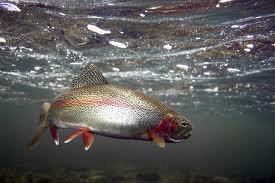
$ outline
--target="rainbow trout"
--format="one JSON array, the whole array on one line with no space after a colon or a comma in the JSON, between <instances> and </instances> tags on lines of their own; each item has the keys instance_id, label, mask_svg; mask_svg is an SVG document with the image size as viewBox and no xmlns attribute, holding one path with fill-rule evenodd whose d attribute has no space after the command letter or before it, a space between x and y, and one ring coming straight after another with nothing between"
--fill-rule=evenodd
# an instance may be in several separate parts
<instances>
[{"instance_id":1,"label":"rainbow trout","mask_svg":"<svg viewBox=\"0 0 275 183\"><path fill-rule=\"evenodd\" d=\"M190 122L184 117L165 104L142 93L124 87L108 84L108 82L99 70L92 64L88 64L79 76L75 77L72 82L71 89L57 96L52 103L43 103L40 115L40 123L35 135L28 147L31 149L33 145L37 143L48 127L57 146L59 142L58 128L65 128L74 129L75 131L66 137L64 142L67 143L82 134L85 150L87 150L91 147L95 134L101 135L114 138L129 139L146 140L153 141L161 147L165 147L165 142L170 142L174 143L182 141L190 136L192 127Z\"/></svg>"}]
</instances>

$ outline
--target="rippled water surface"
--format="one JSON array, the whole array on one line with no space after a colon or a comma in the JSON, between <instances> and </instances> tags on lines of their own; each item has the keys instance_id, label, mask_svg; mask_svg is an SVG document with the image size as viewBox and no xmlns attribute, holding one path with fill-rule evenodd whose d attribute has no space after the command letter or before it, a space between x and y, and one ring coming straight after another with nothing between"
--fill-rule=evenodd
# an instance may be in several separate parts
<instances>
[{"instance_id":1,"label":"rippled water surface","mask_svg":"<svg viewBox=\"0 0 275 183\"><path fill-rule=\"evenodd\" d=\"M23 1L0 4L0 87L1 141L0 164L4 167L45 167L90 168L130 167L146 169L193 170L206 174L221 175L269 176L275 172L275 148L274 144L275 134L275 62L274 58L275 42L275 5L273 0L257 1L230 0L210 1L114 1L50 1L45 2ZM47 133L38 147L31 152L25 152L25 146L32 136L37 125L37 119L42 102L51 100L57 94L69 88L71 79L88 63L95 63L111 83L127 86L164 101L193 121L193 136L184 143L167 145L166 149L160 149L150 142L118 140L97 136L93 147L89 152L84 152L80 139L59 147L55 146ZM68 131L64 131L60 133L63 138Z\"/></svg>"}]
</instances>

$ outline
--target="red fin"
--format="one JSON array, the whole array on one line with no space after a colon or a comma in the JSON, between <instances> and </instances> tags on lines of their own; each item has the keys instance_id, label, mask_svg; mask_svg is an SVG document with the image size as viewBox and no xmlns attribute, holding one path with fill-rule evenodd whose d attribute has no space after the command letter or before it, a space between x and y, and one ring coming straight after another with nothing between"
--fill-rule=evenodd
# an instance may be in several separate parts
<instances>
[{"instance_id":1,"label":"red fin","mask_svg":"<svg viewBox=\"0 0 275 183\"><path fill-rule=\"evenodd\" d=\"M75 131L66 137L64 143L68 143L69 142L78 136L83 133L84 129L79 129Z\"/></svg>"},{"instance_id":2,"label":"red fin","mask_svg":"<svg viewBox=\"0 0 275 183\"><path fill-rule=\"evenodd\" d=\"M57 131L57 127L55 125L51 124L50 125L50 129L51 135L54 140L56 145L59 145L59 136Z\"/></svg>"},{"instance_id":3,"label":"red fin","mask_svg":"<svg viewBox=\"0 0 275 183\"><path fill-rule=\"evenodd\" d=\"M164 148L165 146L165 141L163 137L155 133L154 130L148 130L147 133L148 137L152 139L159 147Z\"/></svg>"},{"instance_id":4,"label":"red fin","mask_svg":"<svg viewBox=\"0 0 275 183\"><path fill-rule=\"evenodd\" d=\"M85 147L86 152L91 146L93 142L94 136L94 134L92 132L88 131L84 131L82 134L84 146L85 146Z\"/></svg>"}]
</instances>

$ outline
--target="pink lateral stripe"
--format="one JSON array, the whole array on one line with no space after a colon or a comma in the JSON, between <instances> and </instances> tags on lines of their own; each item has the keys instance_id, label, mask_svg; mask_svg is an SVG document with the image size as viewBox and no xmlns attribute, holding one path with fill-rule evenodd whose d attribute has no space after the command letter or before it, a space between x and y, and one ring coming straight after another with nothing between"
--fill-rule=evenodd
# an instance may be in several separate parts
<instances>
[{"instance_id":1,"label":"pink lateral stripe","mask_svg":"<svg viewBox=\"0 0 275 183\"><path fill-rule=\"evenodd\" d=\"M135 108L133 105L128 103L124 101L122 101L111 99L92 99L84 98L82 99L72 99L60 100L52 103L51 108L60 109L65 107L82 106L91 106L89 105L96 106L111 106L118 107L131 108Z\"/></svg>"}]
</instances>

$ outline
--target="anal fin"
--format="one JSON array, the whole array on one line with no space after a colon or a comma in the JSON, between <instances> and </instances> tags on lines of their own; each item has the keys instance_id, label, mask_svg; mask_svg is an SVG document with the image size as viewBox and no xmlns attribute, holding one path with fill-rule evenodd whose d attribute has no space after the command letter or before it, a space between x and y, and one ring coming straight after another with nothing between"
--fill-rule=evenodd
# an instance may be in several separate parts
<instances>
[{"instance_id":1,"label":"anal fin","mask_svg":"<svg viewBox=\"0 0 275 183\"><path fill-rule=\"evenodd\" d=\"M94 138L94 134L92 132L88 131L84 131L82 134L83 141L85 148L86 151L90 148L93 142Z\"/></svg>"},{"instance_id":2,"label":"anal fin","mask_svg":"<svg viewBox=\"0 0 275 183\"><path fill-rule=\"evenodd\" d=\"M57 131L57 127L55 125L51 124L50 125L50 129L51 135L54 140L56 145L59 145L59 135Z\"/></svg>"},{"instance_id":3,"label":"anal fin","mask_svg":"<svg viewBox=\"0 0 275 183\"><path fill-rule=\"evenodd\" d=\"M147 133L148 137L152 139L159 147L164 148L165 146L165 139L157 134L152 130L151 130L147 131Z\"/></svg>"}]
</instances>

